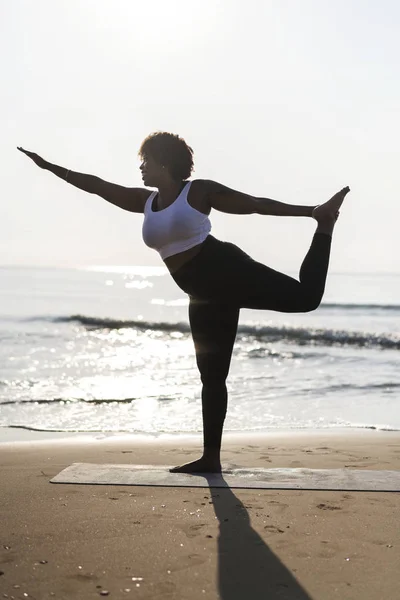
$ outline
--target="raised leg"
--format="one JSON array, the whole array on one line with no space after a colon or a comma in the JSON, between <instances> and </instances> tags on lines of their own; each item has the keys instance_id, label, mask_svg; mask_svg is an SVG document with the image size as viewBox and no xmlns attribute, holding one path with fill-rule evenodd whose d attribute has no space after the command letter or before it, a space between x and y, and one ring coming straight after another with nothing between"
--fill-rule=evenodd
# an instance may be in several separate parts
<instances>
[{"instance_id":1,"label":"raised leg","mask_svg":"<svg viewBox=\"0 0 400 600\"><path fill-rule=\"evenodd\" d=\"M229 250L217 266L220 273L219 285L221 290L219 294L236 302L241 308L245 308L283 312L308 312L316 309L322 300L328 270L333 229L337 218L339 209L350 188L344 188L325 203L314 209L313 217L319 222L310 247L300 269L299 281L254 260L233 245L229 245Z\"/></svg>"},{"instance_id":2,"label":"raised leg","mask_svg":"<svg viewBox=\"0 0 400 600\"><path fill-rule=\"evenodd\" d=\"M196 360L200 373L202 384L202 405L204 450L203 455L199 460L171 469L171 472L221 472L220 454L223 426L227 409L227 396L226 379L228 375L234 343L236 337L239 314L239 308L228 305L204 302L191 298L189 306L189 317L195 348Z\"/></svg>"}]
</instances>

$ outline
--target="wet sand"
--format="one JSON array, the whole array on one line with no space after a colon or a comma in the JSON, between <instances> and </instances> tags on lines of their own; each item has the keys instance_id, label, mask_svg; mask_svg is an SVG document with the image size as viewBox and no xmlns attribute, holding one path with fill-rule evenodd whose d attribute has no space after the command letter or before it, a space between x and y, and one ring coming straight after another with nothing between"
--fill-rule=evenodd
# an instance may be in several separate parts
<instances>
[{"instance_id":1,"label":"wet sand","mask_svg":"<svg viewBox=\"0 0 400 600\"><path fill-rule=\"evenodd\" d=\"M0 598L89 599L97 597L175 600L220 599L227 600L316 600L379 600L398 597L400 553L400 493L364 492L141 487L49 484L50 479L73 462L152 464L173 466L199 457L201 439L183 442L181 438L174 440L156 440L146 443L132 439L83 441L78 439L0 444ZM223 467L289 467L400 470L400 433L364 431L341 434L275 434L270 436L225 438L222 457Z\"/></svg>"}]
</instances>

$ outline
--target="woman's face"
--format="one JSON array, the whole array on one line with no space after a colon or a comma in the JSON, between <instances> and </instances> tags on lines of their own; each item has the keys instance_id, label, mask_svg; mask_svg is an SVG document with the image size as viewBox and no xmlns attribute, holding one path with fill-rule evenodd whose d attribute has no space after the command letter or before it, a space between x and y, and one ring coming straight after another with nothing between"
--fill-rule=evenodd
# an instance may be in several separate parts
<instances>
[{"instance_id":1,"label":"woman's face","mask_svg":"<svg viewBox=\"0 0 400 600\"><path fill-rule=\"evenodd\" d=\"M142 161L140 168L142 175L143 182L145 186L158 187L160 180L165 178L165 167L159 164L150 156L145 156Z\"/></svg>"}]
</instances>

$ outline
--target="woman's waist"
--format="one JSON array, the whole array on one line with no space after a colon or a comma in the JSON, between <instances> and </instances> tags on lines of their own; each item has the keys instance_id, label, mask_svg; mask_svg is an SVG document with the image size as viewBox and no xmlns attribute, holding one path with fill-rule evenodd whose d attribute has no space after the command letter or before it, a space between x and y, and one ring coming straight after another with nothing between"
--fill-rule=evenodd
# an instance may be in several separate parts
<instances>
[{"instance_id":1,"label":"woman's waist","mask_svg":"<svg viewBox=\"0 0 400 600\"><path fill-rule=\"evenodd\" d=\"M196 256L200 253L205 241L201 242L203 243L198 244L191 248L182 252L173 255L165 258L164 262L171 274L179 271L183 266L189 262Z\"/></svg>"},{"instance_id":2,"label":"woman's waist","mask_svg":"<svg viewBox=\"0 0 400 600\"><path fill-rule=\"evenodd\" d=\"M210 234L209 234L203 242L187 250L164 259L164 261L172 276L181 278L186 273L190 272L204 262L204 257L209 254L208 250L216 243L221 243Z\"/></svg>"}]
</instances>

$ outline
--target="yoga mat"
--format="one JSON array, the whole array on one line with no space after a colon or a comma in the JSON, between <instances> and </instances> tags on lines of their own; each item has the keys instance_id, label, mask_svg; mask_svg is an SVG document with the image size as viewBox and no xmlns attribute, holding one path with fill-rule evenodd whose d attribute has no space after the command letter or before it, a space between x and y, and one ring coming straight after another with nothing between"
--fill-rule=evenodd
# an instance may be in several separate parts
<instances>
[{"instance_id":1,"label":"yoga mat","mask_svg":"<svg viewBox=\"0 0 400 600\"><path fill-rule=\"evenodd\" d=\"M50 483L79 484L117 485L144 486L221 488L226 487L248 489L279 489L369 491L400 492L400 471L393 471L334 469L278 468L269 469L261 468L228 468L223 470L222 474L197 474L169 473L169 466L146 465L113 464L73 463L53 478Z\"/></svg>"}]
</instances>

